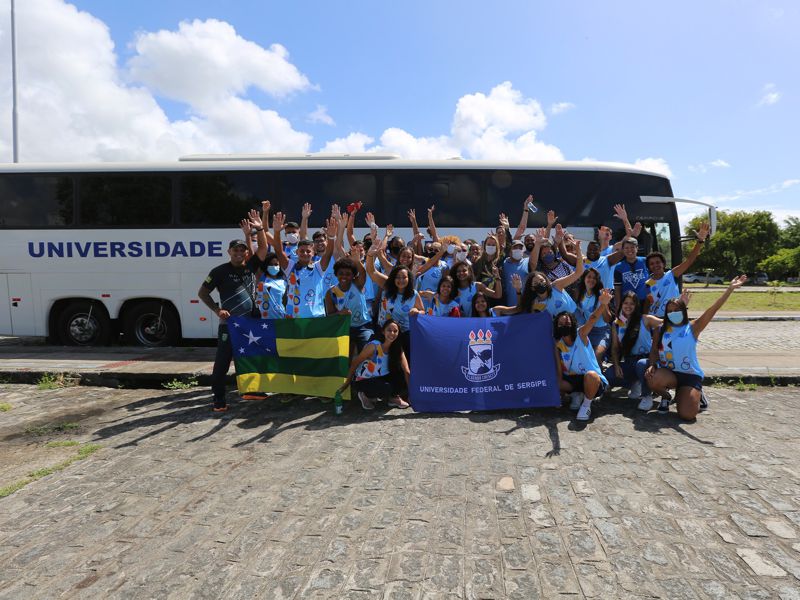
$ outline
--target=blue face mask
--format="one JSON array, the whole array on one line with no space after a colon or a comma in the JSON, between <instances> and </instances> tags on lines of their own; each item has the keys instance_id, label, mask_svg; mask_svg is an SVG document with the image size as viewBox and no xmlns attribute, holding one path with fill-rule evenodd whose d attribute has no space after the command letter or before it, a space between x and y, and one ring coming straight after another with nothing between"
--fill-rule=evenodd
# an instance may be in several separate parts
<instances>
[{"instance_id":1,"label":"blue face mask","mask_svg":"<svg viewBox=\"0 0 800 600\"><path fill-rule=\"evenodd\" d=\"M278 275L280 268L278 265L270 265L267 267L267 271L269 275L274 276Z\"/></svg>"},{"instance_id":2,"label":"blue face mask","mask_svg":"<svg viewBox=\"0 0 800 600\"><path fill-rule=\"evenodd\" d=\"M544 263L549 265L550 264L555 260L555 256L553 254L549 253L542 257L542 259Z\"/></svg>"},{"instance_id":3,"label":"blue face mask","mask_svg":"<svg viewBox=\"0 0 800 600\"><path fill-rule=\"evenodd\" d=\"M678 325L682 323L683 319L683 315L682 311L672 311L665 314L671 323Z\"/></svg>"}]
</instances>

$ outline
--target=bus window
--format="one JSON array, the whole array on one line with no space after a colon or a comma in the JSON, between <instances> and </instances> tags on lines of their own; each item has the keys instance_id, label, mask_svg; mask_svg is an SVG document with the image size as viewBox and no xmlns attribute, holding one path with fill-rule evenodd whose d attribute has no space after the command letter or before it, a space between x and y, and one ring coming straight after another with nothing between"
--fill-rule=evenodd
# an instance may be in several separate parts
<instances>
[{"instance_id":1,"label":"bus window","mask_svg":"<svg viewBox=\"0 0 800 600\"><path fill-rule=\"evenodd\" d=\"M480 175L473 173L454 172L450 173L412 172L389 172L384 173L383 198L383 212L379 217L383 223L391 223L397 227L408 227L408 209L415 209L418 221L423 229L427 222L427 209L432 205L436 206L434 216L437 228L458 227L487 227L483 217L480 189Z\"/></svg>"},{"instance_id":2,"label":"bus window","mask_svg":"<svg viewBox=\"0 0 800 600\"><path fill-rule=\"evenodd\" d=\"M272 199L274 178L267 172L242 172L187 174L180 178L179 214L180 222L187 225L201 225L231 227L236 226L247 214L249 210L254 208L260 211L262 200ZM270 211L274 213L278 208L274 201Z\"/></svg>"},{"instance_id":3,"label":"bus window","mask_svg":"<svg viewBox=\"0 0 800 600\"><path fill-rule=\"evenodd\" d=\"M0 176L0 227L60 227L73 224L74 206L74 188L72 176L38 175L14 175Z\"/></svg>"},{"instance_id":4,"label":"bus window","mask_svg":"<svg viewBox=\"0 0 800 600\"><path fill-rule=\"evenodd\" d=\"M375 212L377 203L376 199L377 191L376 177L373 173L323 172L283 172L281 179L280 206L288 221L300 222L302 206L307 202L311 203L314 210L309 220L309 228L317 229L323 226L330 213L330 206L336 203L344 213L350 203L361 201L362 205L356 226L365 227L363 219L366 212ZM309 236L314 232L309 231Z\"/></svg>"},{"instance_id":5,"label":"bus window","mask_svg":"<svg viewBox=\"0 0 800 600\"><path fill-rule=\"evenodd\" d=\"M666 258L666 263L668 267L675 266L672 262L671 242L670 227L668 223L656 223L651 226L651 234L654 240L653 249L662 253Z\"/></svg>"},{"instance_id":6,"label":"bus window","mask_svg":"<svg viewBox=\"0 0 800 600\"><path fill-rule=\"evenodd\" d=\"M80 224L85 226L138 227L148 227L169 225L172 219L171 178L167 176L147 175L89 175L81 178L79 190Z\"/></svg>"}]
</instances>

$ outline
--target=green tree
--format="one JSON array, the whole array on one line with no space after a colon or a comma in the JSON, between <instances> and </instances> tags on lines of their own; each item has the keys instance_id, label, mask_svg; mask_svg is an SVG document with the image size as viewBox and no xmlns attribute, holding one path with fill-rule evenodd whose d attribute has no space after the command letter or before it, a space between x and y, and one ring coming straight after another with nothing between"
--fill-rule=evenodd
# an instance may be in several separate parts
<instances>
[{"instance_id":1,"label":"green tree","mask_svg":"<svg viewBox=\"0 0 800 600\"><path fill-rule=\"evenodd\" d=\"M780 247L790 249L800 247L800 218L791 216L784 221L784 226L780 232Z\"/></svg>"},{"instance_id":2,"label":"green tree","mask_svg":"<svg viewBox=\"0 0 800 600\"><path fill-rule=\"evenodd\" d=\"M716 274L730 278L742 273L751 273L756 271L759 263L774 254L778 250L780 230L771 213L767 211L738 211L730 212L719 210L717 230L708 242L692 268L693 272L712 270ZM686 235L693 237L701 222L708 218L704 216L699 216L692 219L686 229ZM689 242L684 249L684 256L692 246L693 242Z\"/></svg>"},{"instance_id":3,"label":"green tree","mask_svg":"<svg viewBox=\"0 0 800 600\"><path fill-rule=\"evenodd\" d=\"M771 279L784 279L789 276L796 276L800 271L800 245L793 248L781 248L773 255L759 262L758 268L767 272Z\"/></svg>"}]
</instances>

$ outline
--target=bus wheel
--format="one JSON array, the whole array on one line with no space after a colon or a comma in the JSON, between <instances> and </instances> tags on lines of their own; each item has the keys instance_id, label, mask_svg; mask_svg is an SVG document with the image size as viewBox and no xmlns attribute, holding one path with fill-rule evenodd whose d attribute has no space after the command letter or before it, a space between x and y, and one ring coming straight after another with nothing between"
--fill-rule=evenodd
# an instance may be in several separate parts
<instances>
[{"instance_id":1,"label":"bus wheel","mask_svg":"<svg viewBox=\"0 0 800 600\"><path fill-rule=\"evenodd\" d=\"M101 304L91 301L75 302L67 305L58 317L58 334L61 342L66 345L77 346L99 346L108 344L111 333L111 323L105 309Z\"/></svg>"},{"instance_id":2,"label":"bus wheel","mask_svg":"<svg viewBox=\"0 0 800 600\"><path fill-rule=\"evenodd\" d=\"M179 339L180 333L179 321L173 309L166 302L148 301L137 305L128 311L124 319L124 335L127 343L137 345L152 347L174 346Z\"/></svg>"}]
</instances>

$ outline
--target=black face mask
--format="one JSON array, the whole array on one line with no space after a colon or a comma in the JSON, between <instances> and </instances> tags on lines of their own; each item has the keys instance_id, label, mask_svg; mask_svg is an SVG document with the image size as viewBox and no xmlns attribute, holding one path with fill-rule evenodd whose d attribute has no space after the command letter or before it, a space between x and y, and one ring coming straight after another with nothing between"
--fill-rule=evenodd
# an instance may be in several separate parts
<instances>
[{"instance_id":1,"label":"black face mask","mask_svg":"<svg viewBox=\"0 0 800 600\"><path fill-rule=\"evenodd\" d=\"M555 332L555 338L561 338L572 335L572 327L567 325L561 325L556 327Z\"/></svg>"},{"instance_id":2,"label":"black face mask","mask_svg":"<svg viewBox=\"0 0 800 600\"><path fill-rule=\"evenodd\" d=\"M395 256L397 256L402 249L402 246L391 246L390 249L390 253Z\"/></svg>"},{"instance_id":3,"label":"black face mask","mask_svg":"<svg viewBox=\"0 0 800 600\"><path fill-rule=\"evenodd\" d=\"M536 294L541 295L546 293L547 292L547 288L546 284L542 284L540 283L533 286L533 290Z\"/></svg>"}]
</instances>

